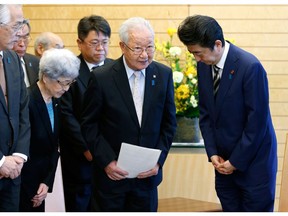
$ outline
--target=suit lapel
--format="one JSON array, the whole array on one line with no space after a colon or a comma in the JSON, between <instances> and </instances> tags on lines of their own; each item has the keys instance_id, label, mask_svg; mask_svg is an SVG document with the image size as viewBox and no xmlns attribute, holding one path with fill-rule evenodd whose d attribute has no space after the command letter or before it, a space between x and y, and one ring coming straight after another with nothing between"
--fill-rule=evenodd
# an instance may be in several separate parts
<instances>
[{"instance_id":1,"label":"suit lapel","mask_svg":"<svg viewBox=\"0 0 288 216\"><path fill-rule=\"evenodd\" d=\"M159 77L158 70L157 72L153 66L153 63L152 63L146 68L145 85L145 89L143 105L142 120L142 126L145 125L146 119L148 119L149 112L148 112L150 107L153 96L154 95L153 92L157 89L158 85L158 80L157 80Z\"/></svg>"},{"instance_id":2,"label":"suit lapel","mask_svg":"<svg viewBox=\"0 0 288 216\"><path fill-rule=\"evenodd\" d=\"M8 112L8 111L6 103L4 94L2 90L2 88L0 88L0 103L1 103L3 107L6 112L7 114ZM4 75L5 73L5 68L3 64L4 70ZM6 81L7 83L7 80Z\"/></svg>"},{"instance_id":3,"label":"suit lapel","mask_svg":"<svg viewBox=\"0 0 288 216\"><path fill-rule=\"evenodd\" d=\"M208 103L207 104L207 108L212 115L215 116L215 106L213 90L213 85L212 70L210 65L207 65L201 62L198 62L197 65L197 73L199 84L199 92L200 90L202 95L206 95L204 104Z\"/></svg>"},{"instance_id":4,"label":"suit lapel","mask_svg":"<svg viewBox=\"0 0 288 216\"><path fill-rule=\"evenodd\" d=\"M30 83L31 84L37 81L38 77L38 75L37 77L39 71L35 71L37 67L37 66L32 65L35 63L32 62L27 54L26 53L23 57L25 64L26 73L28 77L28 79Z\"/></svg>"},{"instance_id":5,"label":"suit lapel","mask_svg":"<svg viewBox=\"0 0 288 216\"><path fill-rule=\"evenodd\" d=\"M129 82L127 76L126 69L125 69L122 57L121 58L116 61L118 61L113 67L113 77L117 87L128 110L131 115L132 118L139 127L140 127L137 116L136 111L133 100L133 98L130 87Z\"/></svg>"},{"instance_id":6,"label":"suit lapel","mask_svg":"<svg viewBox=\"0 0 288 216\"><path fill-rule=\"evenodd\" d=\"M54 129L53 133L50 134L53 136L53 142L54 144L57 140L56 137L58 137L59 125L60 124L58 116L59 114L59 108L58 99L54 99L53 97L53 103L54 119Z\"/></svg>"},{"instance_id":7,"label":"suit lapel","mask_svg":"<svg viewBox=\"0 0 288 216\"><path fill-rule=\"evenodd\" d=\"M78 82L79 80L87 89L91 73L85 61L82 56L83 55L80 55L78 56L81 61L80 68L80 72L78 77L77 78Z\"/></svg>"},{"instance_id":8,"label":"suit lapel","mask_svg":"<svg viewBox=\"0 0 288 216\"><path fill-rule=\"evenodd\" d=\"M225 96L230 88L237 74L238 65L236 63L237 59L233 51L233 47L234 46L230 45L229 53L228 53L223 70L220 83L219 89L217 94L218 94L215 102L216 108L216 115L217 117L220 111L222 103L223 104L225 97Z\"/></svg>"},{"instance_id":9,"label":"suit lapel","mask_svg":"<svg viewBox=\"0 0 288 216\"><path fill-rule=\"evenodd\" d=\"M17 69L17 62L12 62L13 60L11 55L7 52L5 52L3 62L4 70L6 81L6 85L8 97L8 102L7 100L8 106L8 108L7 107L3 93L3 91L0 98L1 102L5 108L8 114L8 109L10 110L14 109L13 108L13 95L15 95L17 93L15 92L17 88L13 88L16 83L17 85L17 77L14 76L20 76L19 69ZM19 65L20 60L19 60L18 65L21 67L20 63Z\"/></svg>"},{"instance_id":10,"label":"suit lapel","mask_svg":"<svg viewBox=\"0 0 288 216\"><path fill-rule=\"evenodd\" d=\"M53 141L53 136L52 129L48 112L47 108L40 91L39 88L35 82L35 86L33 86L34 90L32 92L33 96L35 100L35 104L37 109L39 113L40 118L39 121L41 120L42 121L45 128L47 132L52 139ZM54 115L56 114L54 111ZM55 126L55 121L54 124ZM38 89L35 89L36 88ZM53 108L54 110L54 107Z\"/></svg>"}]
</instances>

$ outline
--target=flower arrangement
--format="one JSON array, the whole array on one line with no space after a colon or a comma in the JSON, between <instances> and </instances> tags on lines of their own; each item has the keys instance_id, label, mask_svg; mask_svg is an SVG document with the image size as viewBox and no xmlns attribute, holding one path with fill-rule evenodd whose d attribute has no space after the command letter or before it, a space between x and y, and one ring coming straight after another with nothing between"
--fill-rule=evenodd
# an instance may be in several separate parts
<instances>
[{"instance_id":1,"label":"flower arrangement","mask_svg":"<svg viewBox=\"0 0 288 216\"><path fill-rule=\"evenodd\" d=\"M156 55L160 54L171 68L173 72L174 89L175 95L176 115L191 118L199 117L198 98L198 83L196 66L196 62L193 55L186 51L183 56L181 48L177 46L173 46L173 36L178 31L174 28L168 28L167 32L171 40L160 43L157 41L155 42L156 50ZM185 60L181 62L181 57Z\"/></svg>"}]
</instances>

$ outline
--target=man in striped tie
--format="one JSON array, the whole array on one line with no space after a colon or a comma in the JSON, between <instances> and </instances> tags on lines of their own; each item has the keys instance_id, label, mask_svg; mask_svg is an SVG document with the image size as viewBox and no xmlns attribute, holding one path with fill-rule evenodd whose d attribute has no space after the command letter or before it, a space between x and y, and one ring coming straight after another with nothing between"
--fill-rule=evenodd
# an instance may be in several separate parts
<instances>
[{"instance_id":1,"label":"man in striped tie","mask_svg":"<svg viewBox=\"0 0 288 216\"><path fill-rule=\"evenodd\" d=\"M208 157L215 169L216 191L222 205L223 211L241 212L246 211L250 212L259 211L273 211L277 168L277 143L269 108L268 82L266 72L262 65L255 56L224 40L222 29L215 19L207 16L197 15L187 17L178 28L178 35L180 39L187 47L188 51L194 55L197 63L199 91L200 126Z\"/></svg>"}]
</instances>

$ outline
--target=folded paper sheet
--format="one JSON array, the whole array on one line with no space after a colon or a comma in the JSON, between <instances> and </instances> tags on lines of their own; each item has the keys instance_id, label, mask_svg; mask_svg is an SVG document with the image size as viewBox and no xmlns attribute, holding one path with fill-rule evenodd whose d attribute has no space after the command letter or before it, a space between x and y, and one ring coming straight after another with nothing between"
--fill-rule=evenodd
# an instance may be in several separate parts
<instances>
[{"instance_id":1,"label":"folded paper sheet","mask_svg":"<svg viewBox=\"0 0 288 216\"><path fill-rule=\"evenodd\" d=\"M161 150L142 147L126 143L122 143L118 160L117 165L119 167L124 170L128 172L130 174L126 177L129 178L136 178L139 173L147 171L155 167L159 158L161 151Z\"/></svg>"}]
</instances>

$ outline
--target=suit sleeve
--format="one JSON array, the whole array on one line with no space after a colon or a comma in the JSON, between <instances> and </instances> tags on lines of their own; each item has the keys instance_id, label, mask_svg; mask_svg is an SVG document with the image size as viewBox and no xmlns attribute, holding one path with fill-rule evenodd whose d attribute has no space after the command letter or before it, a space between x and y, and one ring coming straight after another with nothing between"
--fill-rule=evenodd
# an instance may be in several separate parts
<instances>
[{"instance_id":1,"label":"suit sleeve","mask_svg":"<svg viewBox=\"0 0 288 216\"><path fill-rule=\"evenodd\" d=\"M14 153L20 153L29 156L30 136L30 130L29 111L29 107L28 109L29 103L29 99L26 86L24 80L24 74L19 59L18 60L18 65L20 72L20 81L21 85L20 96L19 117L19 132L17 141L17 145L15 149Z\"/></svg>"},{"instance_id":2,"label":"suit sleeve","mask_svg":"<svg viewBox=\"0 0 288 216\"><path fill-rule=\"evenodd\" d=\"M247 168L257 153L260 146L263 142L265 134L266 134L270 119L269 102L269 97L267 76L265 70L259 62L256 62L249 67L244 77L244 92L245 102L244 100L247 115L246 124L242 136L241 140L235 148L230 156L229 161L238 169L243 171Z\"/></svg>"},{"instance_id":3,"label":"suit sleeve","mask_svg":"<svg viewBox=\"0 0 288 216\"><path fill-rule=\"evenodd\" d=\"M169 73L167 85L166 98L164 106L163 115L161 126L160 142L159 143L158 148L162 150L160 157L158 161L159 165L163 166L166 159L173 140L174 135L176 130L176 111L174 99L174 87L172 75L172 71Z\"/></svg>"},{"instance_id":4,"label":"suit sleeve","mask_svg":"<svg viewBox=\"0 0 288 216\"><path fill-rule=\"evenodd\" d=\"M101 89L99 84L96 79L95 75L92 75L86 92L85 93L81 118L81 130L84 138L87 143L90 150L96 162L101 168L105 168L109 163L117 158L113 150L108 143L101 134L99 130L99 125L98 123L101 116L102 104L103 102Z\"/></svg>"},{"instance_id":5,"label":"suit sleeve","mask_svg":"<svg viewBox=\"0 0 288 216\"><path fill-rule=\"evenodd\" d=\"M88 147L85 140L84 139L81 130L81 126L79 121L75 115L73 109L73 103L77 103L76 98L73 94L75 89L73 89L78 87L76 86L72 86L70 90L64 94L61 98L62 118L63 124L64 126L62 130L63 130L66 136L65 137L65 142L69 142L71 145L71 147L76 154L83 154L83 152L87 151ZM81 106L81 102L79 100L78 106Z\"/></svg>"}]
</instances>

